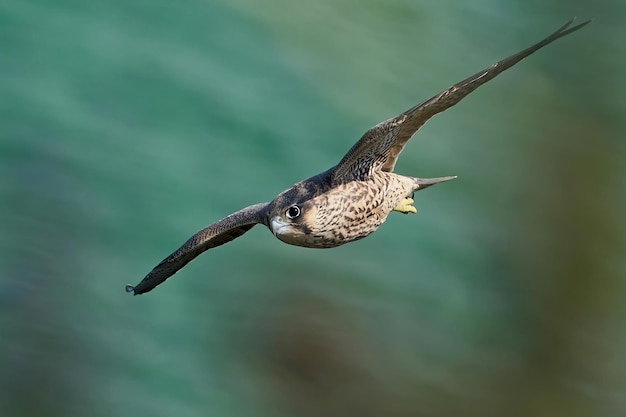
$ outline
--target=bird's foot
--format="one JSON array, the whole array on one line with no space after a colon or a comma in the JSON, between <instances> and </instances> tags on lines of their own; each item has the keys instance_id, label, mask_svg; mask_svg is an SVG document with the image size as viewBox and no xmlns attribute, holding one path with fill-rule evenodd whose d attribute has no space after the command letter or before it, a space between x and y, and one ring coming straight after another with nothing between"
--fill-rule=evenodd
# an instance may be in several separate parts
<instances>
[{"instance_id":1,"label":"bird's foot","mask_svg":"<svg viewBox=\"0 0 626 417\"><path fill-rule=\"evenodd\" d=\"M415 201L411 198L407 197L396 206L393 210L396 211L406 214L411 213L415 213L417 212L416 208L412 205Z\"/></svg>"}]
</instances>

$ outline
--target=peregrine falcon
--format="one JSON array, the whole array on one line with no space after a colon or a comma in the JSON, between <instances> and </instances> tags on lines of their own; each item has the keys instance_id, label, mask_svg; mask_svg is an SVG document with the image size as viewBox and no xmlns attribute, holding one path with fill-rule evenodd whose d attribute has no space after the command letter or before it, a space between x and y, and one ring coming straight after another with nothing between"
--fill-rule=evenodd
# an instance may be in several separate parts
<instances>
[{"instance_id":1,"label":"peregrine falcon","mask_svg":"<svg viewBox=\"0 0 626 417\"><path fill-rule=\"evenodd\" d=\"M377 229L391 212L416 213L412 197L414 192L457 177L449 176L434 178L414 178L393 173L394 166L399 155L408 141L425 122L435 115L453 106L477 88L548 44L587 25L590 20L572 27L573 19L548 37L524 50L500 61L402 113L369 129L347 153L337 165L322 173L298 183L281 193L271 201L250 206L229 215L194 234L178 249L162 261L148 273L137 286L127 285L125 290L136 295L148 292L166 280L203 252L226 243L241 236L257 224L263 224L279 239L288 244L313 248L331 248L366 237Z\"/></svg>"}]
</instances>

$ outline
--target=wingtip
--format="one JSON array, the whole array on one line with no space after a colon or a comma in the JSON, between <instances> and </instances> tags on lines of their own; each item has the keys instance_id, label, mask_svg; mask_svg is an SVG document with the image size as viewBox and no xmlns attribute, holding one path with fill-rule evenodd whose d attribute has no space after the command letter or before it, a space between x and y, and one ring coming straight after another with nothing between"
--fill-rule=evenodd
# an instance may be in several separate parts
<instances>
[{"instance_id":1,"label":"wingtip","mask_svg":"<svg viewBox=\"0 0 626 417\"><path fill-rule=\"evenodd\" d=\"M577 24L576 27L579 28L584 26L592 22L593 20L594 19L589 19ZM575 22L575 21L579 18L575 16L570 22L570 24Z\"/></svg>"},{"instance_id":2,"label":"wingtip","mask_svg":"<svg viewBox=\"0 0 626 417\"><path fill-rule=\"evenodd\" d=\"M574 26L570 26L579 18L575 17L574 17L556 32L560 34L559 38L560 37L578 30L592 22L593 19L590 19L577 24Z\"/></svg>"}]
</instances>

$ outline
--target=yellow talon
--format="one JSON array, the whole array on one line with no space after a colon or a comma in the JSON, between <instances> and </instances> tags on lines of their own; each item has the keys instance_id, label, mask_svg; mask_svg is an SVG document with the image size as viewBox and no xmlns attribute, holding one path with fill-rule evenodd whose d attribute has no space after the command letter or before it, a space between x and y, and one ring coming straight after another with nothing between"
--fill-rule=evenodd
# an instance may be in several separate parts
<instances>
[{"instance_id":1,"label":"yellow talon","mask_svg":"<svg viewBox=\"0 0 626 417\"><path fill-rule=\"evenodd\" d=\"M407 214L408 213L415 213L417 212L416 208L412 205L415 201L411 198L407 197L392 210Z\"/></svg>"}]
</instances>

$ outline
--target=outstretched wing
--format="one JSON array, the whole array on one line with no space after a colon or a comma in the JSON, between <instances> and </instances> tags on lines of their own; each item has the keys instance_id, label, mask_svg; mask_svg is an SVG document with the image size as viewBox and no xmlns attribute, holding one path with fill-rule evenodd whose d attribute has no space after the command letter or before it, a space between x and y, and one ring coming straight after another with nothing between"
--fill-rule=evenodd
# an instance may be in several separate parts
<instances>
[{"instance_id":1,"label":"outstretched wing","mask_svg":"<svg viewBox=\"0 0 626 417\"><path fill-rule=\"evenodd\" d=\"M545 39L522 51L496 63L408 110L396 117L378 124L366 132L361 138L348 152L334 169L333 176L333 184L357 180L363 180L377 170L392 171L399 155L408 141L425 122L435 115L453 106L477 88L541 48L564 36L577 30L591 22L587 21L573 27L569 28L575 19L573 19Z\"/></svg>"},{"instance_id":2,"label":"outstretched wing","mask_svg":"<svg viewBox=\"0 0 626 417\"><path fill-rule=\"evenodd\" d=\"M148 292L166 280L203 252L231 241L241 236L257 224L264 223L267 211L268 203L261 203L247 207L228 216L194 234L177 250L162 261L146 275L137 286L127 285L125 290L138 295Z\"/></svg>"}]
</instances>

